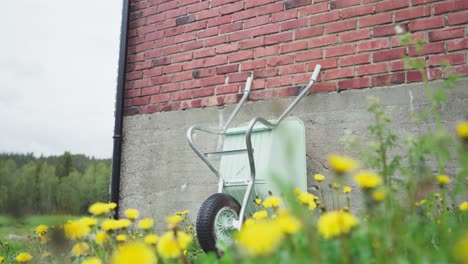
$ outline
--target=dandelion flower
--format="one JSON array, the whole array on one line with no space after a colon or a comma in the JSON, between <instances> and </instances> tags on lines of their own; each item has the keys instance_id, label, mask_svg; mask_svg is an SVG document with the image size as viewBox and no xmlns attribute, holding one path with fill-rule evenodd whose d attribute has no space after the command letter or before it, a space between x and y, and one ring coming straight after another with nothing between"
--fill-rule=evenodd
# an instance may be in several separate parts
<instances>
[{"instance_id":1,"label":"dandelion flower","mask_svg":"<svg viewBox=\"0 0 468 264\"><path fill-rule=\"evenodd\" d=\"M258 206L259 205L263 202L262 201L261 199L257 197L255 200L255 202Z\"/></svg>"},{"instance_id":2,"label":"dandelion flower","mask_svg":"<svg viewBox=\"0 0 468 264\"><path fill-rule=\"evenodd\" d=\"M314 178L317 182L322 182L325 178L325 176L321 174L316 174L315 173Z\"/></svg>"},{"instance_id":3,"label":"dandelion flower","mask_svg":"<svg viewBox=\"0 0 468 264\"><path fill-rule=\"evenodd\" d=\"M297 195L297 196L301 194L302 192L300 188L295 188L294 191L295 195Z\"/></svg>"},{"instance_id":4,"label":"dandelion flower","mask_svg":"<svg viewBox=\"0 0 468 264\"><path fill-rule=\"evenodd\" d=\"M461 211L467 211L468 209L468 202L464 202L459 206L461 207L459 207Z\"/></svg>"},{"instance_id":5,"label":"dandelion flower","mask_svg":"<svg viewBox=\"0 0 468 264\"><path fill-rule=\"evenodd\" d=\"M107 213L111 210L109 204L107 203L98 202L93 204L88 208L89 213L90 213L96 216L101 215Z\"/></svg>"},{"instance_id":6,"label":"dandelion flower","mask_svg":"<svg viewBox=\"0 0 468 264\"><path fill-rule=\"evenodd\" d=\"M344 186L342 190L344 194L347 194L351 192L352 188L348 186Z\"/></svg>"},{"instance_id":7,"label":"dandelion flower","mask_svg":"<svg viewBox=\"0 0 468 264\"><path fill-rule=\"evenodd\" d=\"M299 201L303 204L308 205L312 202L314 202L315 197L316 198L313 194L306 192L305 193L301 193L298 197Z\"/></svg>"},{"instance_id":8,"label":"dandelion flower","mask_svg":"<svg viewBox=\"0 0 468 264\"><path fill-rule=\"evenodd\" d=\"M463 121L458 123L456 128L459 138L464 139L468 139L468 121Z\"/></svg>"},{"instance_id":9,"label":"dandelion flower","mask_svg":"<svg viewBox=\"0 0 468 264\"><path fill-rule=\"evenodd\" d=\"M35 231L36 235L40 236L38 237L44 236L47 232L48 230L48 226L46 225L40 225L36 227Z\"/></svg>"},{"instance_id":10,"label":"dandelion flower","mask_svg":"<svg viewBox=\"0 0 468 264\"><path fill-rule=\"evenodd\" d=\"M75 244L72 250L73 255L77 256L81 256L86 254L89 249L89 245L85 242L82 242Z\"/></svg>"},{"instance_id":11,"label":"dandelion flower","mask_svg":"<svg viewBox=\"0 0 468 264\"><path fill-rule=\"evenodd\" d=\"M88 217L84 217L79 220L82 221L86 223L87 225L91 227L96 225L97 224L97 220L96 218Z\"/></svg>"},{"instance_id":12,"label":"dandelion flower","mask_svg":"<svg viewBox=\"0 0 468 264\"><path fill-rule=\"evenodd\" d=\"M274 196L268 196L263 202L263 207L268 208L278 208L282 203L282 202L281 198Z\"/></svg>"},{"instance_id":13,"label":"dandelion flower","mask_svg":"<svg viewBox=\"0 0 468 264\"><path fill-rule=\"evenodd\" d=\"M438 179L439 184L443 186L448 184L452 181L451 180L447 175L442 174L437 176L437 181Z\"/></svg>"},{"instance_id":14,"label":"dandelion flower","mask_svg":"<svg viewBox=\"0 0 468 264\"><path fill-rule=\"evenodd\" d=\"M78 220L74 221L71 221L65 224L64 227L65 236L70 239L73 240L77 240L89 234L91 230L90 227L83 221Z\"/></svg>"},{"instance_id":15,"label":"dandelion flower","mask_svg":"<svg viewBox=\"0 0 468 264\"><path fill-rule=\"evenodd\" d=\"M182 215L188 215L189 211L188 210L184 210L182 213Z\"/></svg>"},{"instance_id":16,"label":"dandelion flower","mask_svg":"<svg viewBox=\"0 0 468 264\"><path fill-rule=\"evenodd\" d=\"M317 225L319 233L326 239L339 236L343 234L349 233L352 228L358 225L358 220L351 214L347 212L341 211L334 211L328 212L323 214L320 218Z\"/></svg>"},{"instance_id":17,"label":"dandelion flower","mask_svg":"<svg viewBox=\"0 0 468 264\"><path fill-rule=\"evenodd\" d=\"M152 228L154 224L154 220L151 218L145 218L143 219L138 222L138 227L142 229L147 230Z\"/></svg>"},{"instance_id":18,"label":"dandelion flower","mask_svg":"<svg viewBox=\"0 0 468 264\"><path fill-rule=\"evenodd\" d=\"M468 263L468 233L465 232L457 241L454 246L453 251L455 258L461 263Z\"/></svg>"},{"instance_id":19,"label":"dandelion flower","mask_svg":"<svg viewBox=\"0 0 468 264\"><path fill-rule=\"evenodd\" d=\"M125 211L125 215L126 215L128 219L133 220L137 219L139 215L139 214L138 210L131 208L132 209L128 209Z\"/></svg>"},{"instance_id":20,"label":"dandelion flower","mask_svg":"<svg viewBox=\"0 0 468 264\"><path fill-rule=\"evenodd\" d=\"M152 245L156 245L157 241L158 243L159 237L157 235L153 234L147 234L149 235L145 236L144 241L147 244Z\"/></svg>"},{"instance_id":21,"label":"dandelion flower","mask_svg":"<svg viewBox=\"0 0 468 264\"><path fill-rule=\"evenodd\" d=\"M268 212L265 210L260 210L262 211L255 212L252 217L256 220L266 219L268 216Z\"/></svg>"},{"instance_id":22,"label":"dandelion flower","mask_svg":"<svg viewBox=\"0 0 468 264\"><path fill-rule=\"evenodd\" d=\"M131 221L127 219L118 219L120 220L116 220L115 224L115 228L119 229L123 229L127 228L131 225Z\"/></svg>"},{"instance_id":23,"label":"dandelion flower","mask_svg":"<svg viewBox=\"0 0 468 264\"><path fill-rule=\"evenodd\" d=\"M123 242L127 240L127 236L124 234L120 234L116 236L116 240L119 242Z\"/></svg>"},{"instance_id":24,"label":"dandelion flower","mask_svg":"<svg viewBox=\"0 0 468 264\"><path fill-rule=\"evenodd\" d=\"M370 171L363 171L357 174L356 174L354 178L355 180L361 188L366 189L364 190L374 188L378 186L382 183L382 178L378 175Z\"/></svg>"},{"instance_id":25,"label":"dandelion flower","mask_svg":"<svg viewBox=\"0 0 468 264\"><path fill-rule=\"evenodd\" d=\"M100 261L102 260L96 257L89 257L85 259L82 263L83 264L101 264L104 262Z\"/></svg>"},{"instance_id":26,"label":"dandelion flower","mask_svg":"<svg viewBox=\"0 0 468 264\"><path fill-rule=\"evenodd\" d=\"M48 258L52 256L52 253L49 251L45 251L42 255L43 258Z\"/></svg>"},{"instance_id":27,"label":"dandelion flower","mask_svg":"<svg viewBox=\"0 0 468 264\"><path fill-rule=\"evenodd\" d=\"M281 231L285 234L292 234L296 233L301 229L302 225L300 221L296 218L292 216L291 216L289 212L285 210L283 210L279 212L278 217L276 217L273 221Z\"/></svg>"},{"instance_id":28,"label":"dandelion flower","mask_svg":"<svg viewBox=\"0 0 468 264\"><path fill-rule=\"evenodd\" d=\"M170 229L177 227L179 223L183 221L183 217L182 217L179 215L174 215L166 218L166 222L167 222Z\"/></svg>"},{"instance_id":29,"label":"dandelion flower","mask_svg":"<svg viewBox=\"0 0 468 264\"><path fill-rule=\"evenodd\" d=\"M107 219L101 223L101 228L106 231L115 230L117 230L118 229L117 220L113 219Z\"/></svg>"},{"instance_id":30,"label":"dandelion flower","mask_svg":"<svg viewBox=\"0 0 468 264\"><path fill-rule=\"evenodd\" d=\"M0 263L3 263L4 261L4 257L0 256Z\"/></svg>"},{"instance_id":31,"label":"dandelion flower","mask_svg":"<svg viewBox=\"0 0 468 264\"><path fill-rule=\"evenodd\" d=\"M97 233L95 237L95 242L98 244L102 244L106 242L108 240L109 236L106 232L101 231Z\"/></svg>"},{"instance_id":32,"label":"dandelion flower","mask_svg":"<svg viewBox=\"0 0 468 264\"><path fill-rule=\"evenodd\" d=\"M110 210L114 210L117 206L117 204L113 202L112 202L108 204L108 206Z\"/></svg>"},{"instance_id":33,"label":"dandelion flower","mask_svg":"<svg viewBox=\"0 0 468 264\"><path fill-rule=\"evenodd\" d=\"M142 242L132 242L123 244L117 248L117 249L114 253L111 258L111 264L126 264L131 263L148 264L152 264L156 263L156 256L152 249L149 246Z\"/></svg>"},{"instance_id":34,"label":"dandelion flower","mask_svg":"<svg viewBox=\"0 0 468 264\"><path fill-rule=\"evenodd\" d=\"M383 200L385 198L386 194L384 191L381 191L377 190L372 193L372 197L374 201L379 202Z\"/></svg>"},{"instance_id":35,"label":"dandelion flower","mask_svg":"<svg viewBox=\"0 0 468 264\"><path fill-rule=\"evenodd\" d=\"M26 252L24 252L19 254L15 257L15 260L18 262L29 262L33 257L32 255Z\"/></svg>"},{"instance_id":36,"label":"dandelion flower","mask_svg":"<svg viewBox=\"0 0 468 264\"><path fill-rule=\"evenodd\" d=\"M328 161L330 165L336 173L341 174L349 172L354 170L358 168L358 162L353 159L349 157L340 155L333 154L328 157Z\"/></svg>"},{"instance_id":37,"label":"dandelion flower","mask_svg":"<svg viewBox=\"0 0 468 264\"><path fill-rule=\"evenodd\" d=\"M175 234L173 231L169 231L162 236L159 241L157 245L157 250L160 256L164 258L176 258L180 256L183 251L189 246L192 241L192 237L189 235L181 231L177 231Z\"/></svg>"},{"instance_id":38,"label":"dandelion flower","mask_svg":"<svg viewBox=\"0 0 468 264\"><path fill-rule=\"evenodd\" d=\"M253 222L249 224L245 224L241 231L236 235L236 239L241 247L249 254L255 256L263 255L267 255L275 251L279 245L284 235L278 227L278 223L276 223L272 220L265 220L267 221Z\"/></svg>"}]
</instances>

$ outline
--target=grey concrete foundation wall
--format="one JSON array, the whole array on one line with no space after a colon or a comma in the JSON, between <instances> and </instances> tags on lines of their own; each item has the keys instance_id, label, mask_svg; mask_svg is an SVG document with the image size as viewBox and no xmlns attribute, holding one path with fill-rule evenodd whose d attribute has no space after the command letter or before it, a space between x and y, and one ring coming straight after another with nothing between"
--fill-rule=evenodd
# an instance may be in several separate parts
<instances>
[{"instance_id":1,"label":"grey concrete foundation wall","mask_svg":"<svg viewBox=\"0 0 468 264\"><path fill-rule=\"evenodd\" d=\"M188 127L194 124L203 124L218 127L225 121L233 109L233 104L223 107L216 107L157 113L146 115L127 116L124 120L124 136L121 175L120 208L124 210L131 207L139 209L143 216L156 217L160 229L164 227L164 217L178 211L189 209L192 220L196 218L197 211L204 199L216 192L217 179L186 143L185 133ZM329 174L326 158L329 153L349 153L341 141L346 130L351 130L357 136L366 139L366 128L373 119L367 111L367 97L372 96L380 98L382 104L393 119L392 130L402 139L408 135L425 133L427 126L415 124L411 119L412 113L430 105L421 84L397 86L345 91L338 93L312 94L303 99L291 114L302 119L306 126L308 184L313 184L311 176L316 173ZM448 103L443 106L442 118L447 129L453 132L455 124L467 114L468 106L468 79L463 79L452 89L448 90ZM239 125L247 122L256 116L271 118L277 117L293 99L287 98L246 103L236 119L233 125ZM214 138L197 137L197 143L212 149L219 147L220 140ZM353 188L353 201L357 201L357 188ZM449 175L457 169L452 165L449 169ZM351 180L350 185L354 187Z\"/></svg>"}]
</instances>

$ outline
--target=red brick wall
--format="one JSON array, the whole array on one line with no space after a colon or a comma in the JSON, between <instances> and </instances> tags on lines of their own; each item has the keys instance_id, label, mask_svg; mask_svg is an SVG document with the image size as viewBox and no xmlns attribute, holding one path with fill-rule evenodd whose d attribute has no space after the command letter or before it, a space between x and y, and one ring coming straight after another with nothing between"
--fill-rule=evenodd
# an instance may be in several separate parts
<instances>
[{"instance_id":1,"label":"red brick wall","mask_svg":"<svg viewBox=\"0 0 468 264\"><path fill-rule=\"evenodd\" d=\"M251 70L255 72L251 100L257 100L295 95L299 86L306 83L317 63L321 64L323 70L312 92L324 92L382 86L422 81L420 74L414 71L404 72L401 56L408 55L425 63L430 79L443 78L446 74L441 65L445 60L453 65L456 72L468 73L467 57L468 39L468 0L443 1L427 0L337 0L332 1L316 0L132 0L129 31L127 78L125 100L125 111L127 115L167 111L235 103ZM400 46L395 31L396 25L427 42L421 54L414 47L406 48Z\"/></svg>"}]
</instances>

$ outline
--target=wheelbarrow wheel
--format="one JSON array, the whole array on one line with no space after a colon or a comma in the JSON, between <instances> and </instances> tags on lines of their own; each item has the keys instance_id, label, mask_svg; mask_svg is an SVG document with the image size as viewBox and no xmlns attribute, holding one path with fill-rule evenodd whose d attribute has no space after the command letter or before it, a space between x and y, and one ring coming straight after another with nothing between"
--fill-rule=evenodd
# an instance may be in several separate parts
<instances>
[{"instance_id":1,"label":"wheelbarrow wheel","mask_svg":"<svg viewBox=\"0 0 468 264\"><path fill-rule=\"evenodd\" d=\"M241 207L237 200L228 194L220 193L214 194L204 201L198 213L196 224L196 229L199 242L202 249L206 252L215 251L219 254L221 252L217 252L216 243L217 240L224 241L228 243L232 242L231 231L234 229L233 224L233 220L238 220Z\"/></svg>"}]
</instances>

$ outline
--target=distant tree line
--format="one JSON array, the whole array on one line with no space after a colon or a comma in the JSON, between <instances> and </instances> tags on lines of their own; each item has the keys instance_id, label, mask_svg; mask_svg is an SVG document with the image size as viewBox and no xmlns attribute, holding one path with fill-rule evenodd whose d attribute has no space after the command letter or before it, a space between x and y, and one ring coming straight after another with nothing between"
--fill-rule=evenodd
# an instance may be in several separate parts
<instances>
[{"instance_id":1,"label":"distant tree line","mask_svg":"<svg viewBox=\"0 0 468 264\"><path fill-rule=\"evenodd\" d=\"M20 154L0 153L0 214L9 214L16 215L54 213L67 213L76 214L85 213L89 205L97 201L109 201L109 187L111 171L111 159L97 159L83 155L75 155L65 152L62 156L35 157L32 153Z\"/></svg>"}]
</instances>

